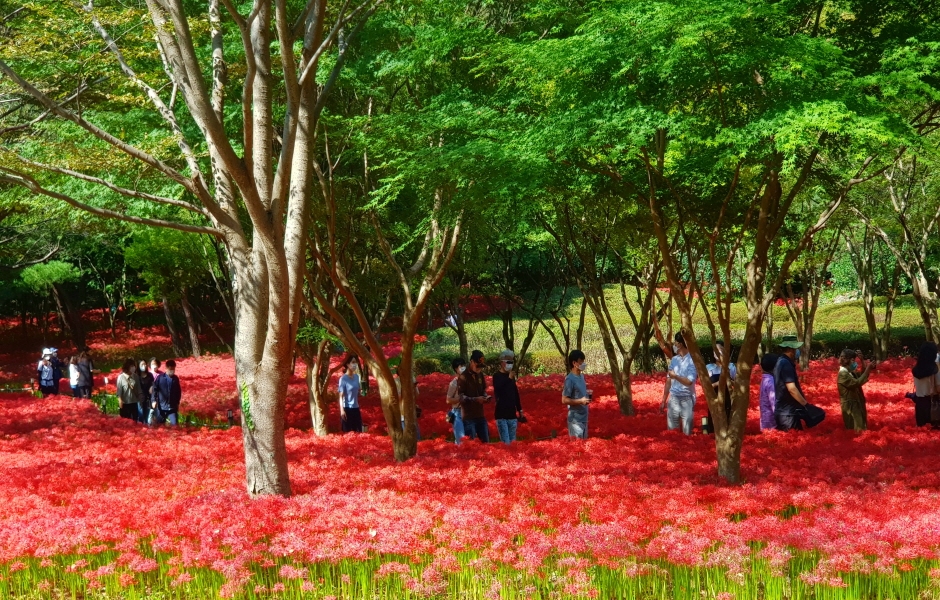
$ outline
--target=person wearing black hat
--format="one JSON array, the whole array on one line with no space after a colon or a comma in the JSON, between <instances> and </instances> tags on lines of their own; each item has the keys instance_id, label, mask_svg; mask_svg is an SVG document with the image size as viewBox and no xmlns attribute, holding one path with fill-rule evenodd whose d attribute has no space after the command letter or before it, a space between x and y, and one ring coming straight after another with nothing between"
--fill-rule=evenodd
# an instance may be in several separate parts
<instances>
[{"instance_id":1,"label":"person wearing black hat","mask_svg":"<svg viewBox=\"0 0 940 600\"><path fill-rule=\"evenodd\" d=\"M469 367L461 374L458 380L458 385L464 430L466 436L471 439L475 438L485 443L489 443L489 434L488 425L484 413L484 405L490 401L490 397L486 391L486 380L482 370L485 363L484 354L478 350L474 350L470 357Z\"/></svg>"},{"instance_id":2,"label":"person wearing black hat","mask_svg":"<svg viewBox=\"0 0 940 600\"><path fill-rule=\"evenodd\" d=\"M780 344L782 354L778 360L773 373L774 379L776 403L775 410L775 418L778 430L787 431L791 429L803 430L802 421L806 422L807 427L813 427L821 423L825 417L825 413L822 409L808 403L802 391L795 367L797 351L804 344L796 339L785 339Z\"/></svg>"}]
</instances>

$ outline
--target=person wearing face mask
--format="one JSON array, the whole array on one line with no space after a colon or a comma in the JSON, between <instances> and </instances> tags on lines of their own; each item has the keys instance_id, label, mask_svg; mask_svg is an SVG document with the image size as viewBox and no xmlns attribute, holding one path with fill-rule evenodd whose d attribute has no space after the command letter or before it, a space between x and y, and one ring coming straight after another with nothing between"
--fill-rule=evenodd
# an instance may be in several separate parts
<instances>
[{"instance_id":1,"label":"person wearing face mask","mask_svg":"<svg viewBox=\"0 0 940 600\"><path fill-rule=\"evenodd\" d=\"M460 405L460 396L458 390L458 382L459 378L466 369L466 364L464 360L458 357L453 360L451 364L456 376L453 378L448 387L447 396L447 401L451 408L448 414L448 421L452 423L455 444L459 445L465 434Z\"/></svg>"},{"instance_id":2,"label":"person wearing face mask","mask_svg":"<svg viewBox=\"0 0 940 600\"><path fill-rule=\"evenodd\" d=\"M516 382L516 373L514 369L514 353L509 349L502 351L499 357L500 363L500 370L493 375L493 385L495 400L495 417L500 438L503 443L508 444L516 440L518 416L522 415L522 410L518 388Z\"/></svg>"},{"instance_id":3,"label":"person wearing face mask","mask_svg":"<svg viewBox=\"0 0 940 600\"><path fill-rule=\"evenodd\" d=\"M860 351L844 349L839 357L840 367L837 379L842 415L846 428L859 432L867 430L867 413L866 400L862 387L868 380L872 369L877 365L873 360L866 364ZM860 367L865 364L864 368Z\"/></svg>"},{"instance_id":4,"label":"person wearing face mask","mask_svg":"<svg viewBox=\"0 0 940 600\"><path fill-rule=\"evenodd\" d=\"M475 438L485 443L489 443L489 429L484 413L484 406L492 399L486 391L486 380L482 371L485 364L484 354L479 350L475 350L471 353L469 367L458 377L458 392L460 400L464 430L466 436L471 439Z\"/></svg>"},{"instance_id":5,"label":"person wearing face mask","mask_svg":"<svg viewBox=\"0 0 940 600\"><path fill-rule=\"evenodd\" d=\"M588 406L592 399L593 391L587 388L584 372L587 370L587 366L584 353L579 350L573 350L568 357L567 363L569 372L565 379L562 396L562 403L568 407L567 421L569 438L588 439Z\"/></svg>"},{"instance_id":6,"label":"person wearing face mask","mask_svg":"<svg viewBox=\"0 0 940 600\"><path fill-rule=\"evenodd\" d=\"M341 364L344 369L344 374L339 377L338 391L342 432L352 432L361 433L363 424L359 402L360 390L359 367L358 358L354 355L347 355Z\"/></svg>"},{"instance_id":7,"label":"person wearing face mask","mask_svg":"<svg viewBox=\"0 0 940 600\"><path fill-rule=\"evenodd\" d=\"M150 406L150 399L152 395L152 390L155 379L154 375L148 368L147 360L140 360L137 373L140 384L141 399L138 405L137 421L143 424L147 424L149 420Z\"/></svg>"},{"instance_id":8,"label":"person wearing face mask","mask_svg":"<svg viewBox=\"0 0 940 600\"><path fill-rule=\"evenodd\" d=\"M178 412L181 400L181 387L179 378L175 374L176 363L172 359L165 362L166 371L156 377L153 386L151 407L154 412L154 422L158 424L168 422L172 425L178 425Z\"/></svg>"},{"instance_id":9,"label":"person wearing face mask","mask_svg":"<svg viewBox=\"0 0 940 600\"><path fill-rule=\"evenodd\" d=\"M676 333L673 348L674 355L671 359L663 394L663 398L660 408L661 414L665 409L667 416L667 426L669 430L674 430L680 427L685 435L692 435L694 406L696 397L695 384L697 373L694 363L681 333Z\"/></svg>"},{"instance_id":10,"label":"person wearing face mask","mask_svg":"<svg viewBox=\"0 0 940 600\"><path fill-rule=\"evenodd\" d=\"M122 365L122 373L118 376L116 384L116 390L120 405L119 413L121 417L137 421L138 407L141 396L140 382L136 375L137 362L132 358L127 358Z\"/></svg>"}]
</instances>

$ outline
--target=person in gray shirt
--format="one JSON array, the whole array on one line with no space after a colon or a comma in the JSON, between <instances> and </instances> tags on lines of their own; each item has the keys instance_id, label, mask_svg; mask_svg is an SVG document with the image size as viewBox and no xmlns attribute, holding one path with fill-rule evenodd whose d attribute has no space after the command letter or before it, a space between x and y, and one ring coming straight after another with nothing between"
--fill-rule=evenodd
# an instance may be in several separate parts
<instances>
[{"instance_id":1,"label":"person in gray shirt","mask_svg":"<svg viewBox=\"0 0 940 600\"><path fill-rule=\"evenodd\" d=\"M587 388L583 373L586 368L585 355L579 350L573 350L568 357L569 372L565 379L562 396L562 403L568 407L568 415L567 420L569 436L573 438L588 439L588 405L591 401L593 391Z\"/></svg>"}]
</instances>

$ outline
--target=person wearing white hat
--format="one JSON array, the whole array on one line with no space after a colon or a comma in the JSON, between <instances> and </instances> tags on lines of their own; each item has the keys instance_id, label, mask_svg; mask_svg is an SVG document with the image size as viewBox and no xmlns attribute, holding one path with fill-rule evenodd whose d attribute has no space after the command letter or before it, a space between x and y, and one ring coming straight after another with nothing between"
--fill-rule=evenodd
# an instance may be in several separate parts
<instances>
[{"instance_id":1,"label":"person wearing white hat","mask_svg":"<svg viewBox=\"0 0 940 600\"><path fill-rule=\"evenodd\" d=\"M55 393L54 388L54 369L51 361L52 355L51 351L47 348L45 348L37 369L37 378L39 382L40 391L44 398Z\"/></svg>"}]
</instances>

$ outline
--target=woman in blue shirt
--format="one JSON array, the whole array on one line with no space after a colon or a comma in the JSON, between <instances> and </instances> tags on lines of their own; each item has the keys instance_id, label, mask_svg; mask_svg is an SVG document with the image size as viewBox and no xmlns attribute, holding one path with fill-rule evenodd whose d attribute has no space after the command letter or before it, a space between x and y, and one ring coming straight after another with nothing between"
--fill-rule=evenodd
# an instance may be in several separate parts
<instances>
[{"instance_id":1,"label":"woman in blue shirt","mask_svg":"<svg viewBox=\"0 0 940 600\"><path fill-rule=\"evenodd\" d=\"M342 364L345 372L340 378L338 384L338 391L342 432L362 432L362 418L359 404L360 386L358 358L354 355L347 355Z\"/></svg>"},{"instance_id":2,"label":"woman in blue shirt","mask_svg":"<svg viewBox=\"0 0 940 600\"><path fill-rule=\"evenodd\" d=\"M567 420L569 436L573 438L588 439L588 405L592 399L592 390L587 389L584 374L586 367L585 355L579 350L573 350L568 357L568 364L569 372L565 379L562 397L562 403L568 407L568 416Z\"/></svg>"}]
</instances>

